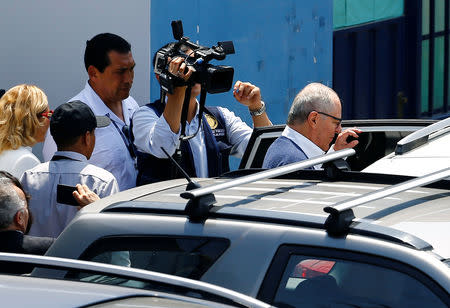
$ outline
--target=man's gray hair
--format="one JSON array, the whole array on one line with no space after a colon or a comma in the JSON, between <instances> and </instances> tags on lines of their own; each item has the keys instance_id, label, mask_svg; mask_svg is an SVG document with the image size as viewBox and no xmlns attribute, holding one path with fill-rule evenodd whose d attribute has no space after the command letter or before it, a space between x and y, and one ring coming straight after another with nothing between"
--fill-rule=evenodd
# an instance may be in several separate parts
<instances>
[{"instance_id":1,"label":"man's gray hair","mask_svg":"<svg viewBox=\"0 0 450 308\"><path fill-rule=\"evenodd\" d=\"M12 181L6 178L0 178L0 230L6 229L13 223L14 217L19 210L26 209L26 201L21 199L19 195L14 187Z\"/></svg>"},{"instance_id":2,"label":"man's gray hair","mask_svg":"<svg viewBox=\"0 0 450 308\"><path fill-rule=\"evenodd\" d=\"M299 92L294 99L287 118L287 124L301 124L305 122L312 111L319 111L329 113L332 111L336 100L339 101L339 98L335 91L325 85L318 83L310 83Z\"/></svg>"}]
</instances>

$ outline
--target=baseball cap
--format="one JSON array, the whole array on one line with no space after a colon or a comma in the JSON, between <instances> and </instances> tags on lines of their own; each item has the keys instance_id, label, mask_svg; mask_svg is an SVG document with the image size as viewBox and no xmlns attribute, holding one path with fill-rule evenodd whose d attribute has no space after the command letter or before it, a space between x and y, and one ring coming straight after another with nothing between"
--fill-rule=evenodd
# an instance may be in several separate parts
<instances>
[{"instance_id":1,"label":"baseball cap","mask_svg":"<svg viewBox=\"0 0 450 308\"><path fill-rule=\"evenodd\" d=\"M84 103L78 100L75 100L61 105L57 107L51 117L50 124L50 132L55 141L73 138L83 135L88 131L91 131L95 128L100 128L108 126L112 121L106 116L95 116L90 107Z\"/></svg>"}]
</instances>

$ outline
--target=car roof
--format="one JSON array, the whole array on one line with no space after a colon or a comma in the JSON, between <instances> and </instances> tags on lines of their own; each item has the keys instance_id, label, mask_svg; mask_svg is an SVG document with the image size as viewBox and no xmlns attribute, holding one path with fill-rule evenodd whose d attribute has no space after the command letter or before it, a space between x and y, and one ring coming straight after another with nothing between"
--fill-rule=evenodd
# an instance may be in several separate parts
<instances>
[{"instance_id":1,"label":"car roof","mask_svg":"<svg viewBox=\"0 0 450 308\"><path fill-rule=\"evenodd\" d=\"M2 299L2 305L6 307L33 307L39 302L39 306L52 307L137 307L184 307L188 308L205 307L235 307L207 300L197 299L169 293L152 291L113 285L109 285L67 280L21 276L17 276L0 274L0 282L3 286L0 290L0 295Z\"/></svg>"},{"instance_id":2,"label":"car roof","mask_svg":"<svg viewBox=\"0 0 450 308\"><path fill-rule=\"evenodd\" d=\"M324 210L356 199L360 199L379 191L390 189L393 182L400 186L403 181L413 181L415 178L362 173L342 172L339 179L326 179L326 171L308 171L304 170L297 174L295 180L279 179L263 179L215 191L213 195L215 199L214 206L209 212L210 217L219 217L269 222L291 225L301 225L322 228L326 228L327 219L332 215ZM450 209L447 205L450 201L447 181L442 181L426 187L416 187L357 205L352 210L355 216L351 230L356 233L371 232L372 236L387 238L410 245L418 249L430 249L434 246L434 252L445 258L450 258L450 248L445 231L450 229ZM182 215L187 215L185 209L189 202L180 195L191 194L186 191L186 180L179 179L145 186L130 190L86 208L83 212L105 212L148 213ZM220 178L216 179L198 179L202 187L222 186L230 180Z\"/></svg>"},{"instance_id":3,"label":"car roof","mask_svg":"<svg viewBox=\"0 0 450 308\"><path fill-rule=\"evenodd\" d=\"M72 291L66 291L68 297L73 298L74 303L67 302L68 298L57 301L62 306L79 306L82 302L75 301L76 297L93 301L107 301L116 299L122 296L147 296L160 297L186 303L183 307L194 307L213 302L214 306L222 306L257 307L269 307L269 305L250 297L228 289L207 283L186 278L172 275L115 265L93 262L54 257L0 252L0 262L9 263L31 264L37 266L28 278L39 278L34 280L18 280L10 276L0 274L0 283L10 286L7 288L2 288L0 294L4 295L1 300L5 300L6 295L13 292L22 293L24 286L37 297L48 297L48 290L54 291L52 295L65 293L65 287ZM109 277L117 277L126 280L146 283L150 282L150 290L145 292L133 287L133 283L111 289L106 286L101 286L102 282L96 283L91 280L83 281L52 280L47 278L52 276L51 271L71 270ZM153 307L151 300L147 300L147 306ZM12 301L23 306L22 302L15 302L16 297ZM168 290L178 290L180 294ZM199 305L188 305L190 302ZM56 284L59 288L53 288ZM197 299L205 299L198 302ZM124 304L123 300L120 304Z\"/></svg>"}]
</instances>

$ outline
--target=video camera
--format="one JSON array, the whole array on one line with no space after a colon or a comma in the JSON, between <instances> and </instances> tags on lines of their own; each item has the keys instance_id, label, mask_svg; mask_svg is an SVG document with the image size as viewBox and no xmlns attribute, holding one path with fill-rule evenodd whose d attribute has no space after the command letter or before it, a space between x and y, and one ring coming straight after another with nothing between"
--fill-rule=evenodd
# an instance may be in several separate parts
<instances>
[{"instance_id":1,"label":"video camera","mask_svg":"<svg viewBox=\"0 0 450 308\"><path fill-rule=\"evenodd\" d=\"M217 46L209 48L191 42L188 37L183 37L183 31L182 20L171 22L172 29L174 37L177 41L158 51L155 57L154 71L159 77L159 81L162 89L168 93L172 94L175 87L190 84L201 83L202 87L206 87L206 91L211 94L226 92L230 90L233 81L234 69L229 66L215 66L207 63L213 59L220 60L225 59L226 55L235 53L234 46L232 41L218 42ZM195 70L187 82L180 78L169 73L168 69L169 63L169 58L173 59L178 56L185 58L185 63ZM186 53L188 47L193 52Z\"/></svg>"}]
</instances>

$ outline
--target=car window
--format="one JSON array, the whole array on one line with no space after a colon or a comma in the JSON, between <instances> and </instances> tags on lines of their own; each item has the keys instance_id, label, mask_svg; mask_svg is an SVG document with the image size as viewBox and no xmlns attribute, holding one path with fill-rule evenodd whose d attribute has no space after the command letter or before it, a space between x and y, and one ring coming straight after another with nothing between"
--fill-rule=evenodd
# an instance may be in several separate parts
<instances>
[{"instance_id":1,"label":"car window","mask_svg":"<svg viewBox=\"0 0 450 308\"><path fill-rule=\"evenodd\" d=\"M380 262L369 262L377 257L349 253L349 259L342 258L346 253L334 253L340 257L334 257L330 250L327 257L319 257L316 253L309 255L301 252L309 249L295 248L297 249L280 249L281 253L277 253L278 260L274 260L257 298L269 302L278 307L431 307L447 307L440 297L429 287L428 282L422 283L421 279L417 279L420 275L406 273L402 271L405 266L393 261L389 261L378 258ZM274 291L269 298L263 293L270 289ZM326 249L322 250L323 255L327 255ZM278 274L274 268L278 267Z\"/></svg>"},{"instance_id":2,"label":"car window","mask_svg":"<svg viewBox=\"0 0 450 308\"><path fill-rule=\"evenodd\" d=\"M81 257L82 260L86 260L119 265L128 265L132 267L137 268L165 273L193 279L199 279L229 246L228 239L213 238L174 237L170 236L156 236L154 237L111 237L103 238L97 241L90 246Z\"/></svg>"},{"instance_id":3,"label":"car window","mask_svg":"<svg viewBox=\"0 0 450 308\"><path fill-rule=\"evenodd\" d=\"M292 255L289 260L274 300L274 306L280 306L291 305L295 307L321 307L326 304L332 307L336 305L343 305L342 307L392 307L447 307L430 290L418 281L407 275L393 270L372 265L351 261L327 258L320 259L299 255Z\"/></svg>"}]
</instances>

